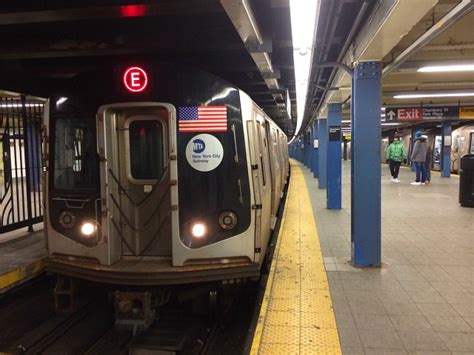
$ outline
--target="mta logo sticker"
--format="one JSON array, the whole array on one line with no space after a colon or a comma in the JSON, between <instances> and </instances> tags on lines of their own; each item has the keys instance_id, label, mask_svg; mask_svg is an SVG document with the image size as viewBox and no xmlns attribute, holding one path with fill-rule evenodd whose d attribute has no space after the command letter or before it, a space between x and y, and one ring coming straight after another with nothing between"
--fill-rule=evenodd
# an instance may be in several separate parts
<instances>
[{"instance_id":1,"label":"mta logo sticker","mask_svg":"<svg viewBox=\"0 0 474 355\"><path fill-rule=\"evenodd\" d=\"M206 146L204 141L201 139L195 139L192 141L193 145L193 152L196 153L201 153L205 150Z\"/></svg>"},{"instance_id":2,"label":"mta logo sticker","mask_svg":"<svg viewBox=\"0 0 474 355\"><path fill-rule=\"evenodd\" d=\"M185 152L187 161L191 167L200 172L209 172L217 168L222 162L224 155L224 150L221 142L214 136L210 134L198 134L188 141Z\"/></svg>"}]
</instances>

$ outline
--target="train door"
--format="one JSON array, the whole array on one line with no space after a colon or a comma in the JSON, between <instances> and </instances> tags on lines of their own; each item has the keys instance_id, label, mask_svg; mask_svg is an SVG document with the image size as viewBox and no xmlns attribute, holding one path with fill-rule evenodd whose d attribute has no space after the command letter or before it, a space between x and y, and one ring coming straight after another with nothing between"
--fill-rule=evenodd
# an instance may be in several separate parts
<instances>
[{"instance_id":1,"label":"train door","mask_svg":"<svg viewBox=\"0 0 474 355\"><path fill-rule=\"evenodd\" d=\"M249 137L249 146L252 169L252 176L254 191L254 202L252 208L255 212L255 248L256 252L255 257L256 262L260 261L261 249L265 249L270 235L270 220L271 198L271 179L269 166L268 143L266 134L264 117L256 111L253 112L254 116L252 121L247 122L248 133Z\"/></svg>"},{"instance_id":2,"label":"train door","mask_svg":"<svg viewBox=\"0 0 474 355\"><path fill-rule=\"evenodd\" d=\"M431 154L431 159L427 160L428 167L431 171L433 168L433 162L432 155L434 143L434 135L432 134L427 134L427 141L428 153L426 154Z\"/></svg>"},{"instance_id":3,"label":"train door","mask_svg":"<svg viewBox=\"0 0 474 355\"><path fill-rule=\"evenodd\" d=\"M469 154L474 154L474 132L471 132L470 135L470 145Z\"/></svg>"},{"instance_id":4,"label":"train door","mask_svg":"<svg viewBox=\"0 0 474 355\"><path fill-rule=\"evenodd\" d=\"M452 136L451 157L451 171L456 174L459 170L460 157L461 157L464 144L463 139L464 141L464 137L462 135L462 127L457 129L452 132Z\"/></svg>"},{"instance_id":5,"label":"train door","mask_svg":"<svg viewBox=\"0 0 474 355\"><path fill-rule=\"evenodd\" d=\"M100 157L100 174L102 210L102 225L110 243L115 245L116 258L122 255L171 257L172 246L172 234L177 233L177 220L173 222L171 204L177 204L177 193L173 181L177 181L176 159L169 159L176 154L175 113L174 107L168 104L150 103L131 103L102 106L98 115L98 149Z\"/></svg>"},{"instance_id":6,"label":"train door","mask_svg":"<svg viewBox=\"0 0 474 355\"><path fill-rule=\"evenodd\" d=\"M280 153L278 149L277 132L275 128L270 126L267 122L266 126L267 126L266 134L268 138L268 144L269 152L273 159L269 159L271 170L272 186L271 209L271 228L274 229L276 221L276 211L277 211L281 193L281 170Z\"/></svg>"},{"instance_id":7,"label":"train door","mask_svg":"<svg viewBox=\"0 0 474 355\"><path fill-rule=\"evenodd\" d=\"M438 135L436 135L434 139L432 162L432 164L433 170L440 171L441 169L441 162L442 142L442 136Z\"/></svg>"}]
</instances>

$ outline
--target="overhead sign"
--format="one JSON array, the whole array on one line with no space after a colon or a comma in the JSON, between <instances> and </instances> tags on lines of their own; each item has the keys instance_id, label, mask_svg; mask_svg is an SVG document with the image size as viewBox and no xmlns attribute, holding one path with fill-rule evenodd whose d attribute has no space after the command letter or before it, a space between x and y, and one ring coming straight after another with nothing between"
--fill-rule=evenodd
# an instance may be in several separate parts
<instances>
[{"instance_id":1,"label":"overhead sign","mask_svg":"<svg viewBox=\"0 0 474 355\"><path fill-rule=\"evenodd\" d=\"M133 92L140 92L144 90L147 86L148 82L148 78L146 72L142 68L134 66L136 67L129 67L124 73L123 78L123 82L128 91Z\"/></svg>"},{"instance_id":2,"label":"overhead sign","mask_svg":"<svg viewBox=\"0 0 474 355\"><path fill-rule=\"evenodd\" d=\"M202 172L208 172L213 170L219 166L223 159L224 153L223 147L220 141L212 135L208 134L198 134L189 141L186 147L186 158L189 164L195 169Z\"/></svg>"},{"instance_id":3,"label":"overhead sign","mask_svg":"<svg viewBox=\"0 0 474 355\"><path fill-rule=\"evenodd\" d=\"M472 107L460 107L459 114L459 118L462 119L474 119L474 107L470 106Z\"/></svg>"},{"instance_id":4,"label":"overhead sign","mask_svg":"<svg viewBox=\"0 0 474 355\"><path fill-rule=\"evenodd\" d=\"M459 119L460 114L460 110L458 106L429 106L425 107L410 107L404 108L396 107L386 107L386 115L385 122L414 122L428 120L426 121L437 120L452 120Z\"/></svg>"}]
</instances>

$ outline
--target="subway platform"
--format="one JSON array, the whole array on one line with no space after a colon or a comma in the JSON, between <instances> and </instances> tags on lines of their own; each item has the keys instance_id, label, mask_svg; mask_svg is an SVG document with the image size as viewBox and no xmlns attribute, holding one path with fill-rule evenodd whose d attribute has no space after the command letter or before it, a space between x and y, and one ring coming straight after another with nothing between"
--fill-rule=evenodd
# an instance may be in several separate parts
<instances>
[{"instance_id":1,"label":"subway platform","mask_svg":"<svg viewBox=\"0 0 474 355\"><path fill-rule=\"evenodd\" d=\"M442 178L437 173L432 173L432 184L424 186L411 186L415 174L405 167L401 169L400 184L391 183L388 167L382 165L382 267L370 269L358 269L350 265L350 162L343 162L343 208L339 210L326 210L326 191L318 189L317 181L306 167L292 160L292 173L284 221L282 225L271 273L252 346L252 354L319 354L452 354L474 354L474 209L460 207L458 203L458 177ZM311 288L314 292L307 294L303 291ZM325 315L318 318L313 317L319 312ZM337 334L328 330L337 328ZM298 253L299 259L291 254ZM289 291L292 284L294 292Z\"/></svg>"},{"instance_id":2,"label":"subway platform","mask_svg":"<svg viewBox=\"0 0 474 355\"><path fill-rule=\"evenodd\" d=\"M44 240L44 234L42 230L31 234L29 234L0 243L0 295L43 272L45 268L48 253L45 247Z\"/></svg>"}]
</instances>

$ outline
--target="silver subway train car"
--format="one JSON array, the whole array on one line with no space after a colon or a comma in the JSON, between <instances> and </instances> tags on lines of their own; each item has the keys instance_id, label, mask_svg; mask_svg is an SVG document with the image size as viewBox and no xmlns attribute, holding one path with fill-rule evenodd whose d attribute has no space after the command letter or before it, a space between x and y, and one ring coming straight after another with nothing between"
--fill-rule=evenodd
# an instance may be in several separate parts
<instances>
[{"instance_id":1,"label":"silver subway train car","mask_svg":"<svg viewBox=\"0 0 474 355\"><path fill-rule=\"evenodd\" d=\"M258 277L288 176L287 138L280 128L241 90L216 76L197 70L172 64L142 64L133 66L119 65L110 71L84 74L64 81L49 100L45 116L46 154L45 188L46 194L45 218L50 259L48 269L61 275L119 285L174 285Z\"/></svg>"}]
</instances>

